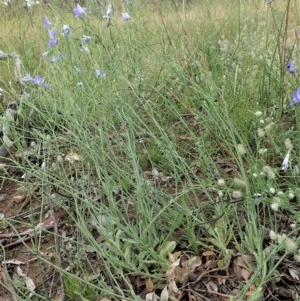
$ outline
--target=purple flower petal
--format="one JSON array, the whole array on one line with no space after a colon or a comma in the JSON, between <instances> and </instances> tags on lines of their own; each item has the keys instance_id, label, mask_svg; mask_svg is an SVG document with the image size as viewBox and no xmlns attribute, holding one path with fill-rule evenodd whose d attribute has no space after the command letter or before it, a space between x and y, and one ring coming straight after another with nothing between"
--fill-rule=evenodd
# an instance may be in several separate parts
<instances>
[{"instance_id":1,"label":"purple flower petal","mask_svg":"<svg viewBox=\"0 0 300 301\"><path fill-rule=\"evenodd\" d=\"M294 75L296 73L296 69L293 63L293 61L289 60L287 64L286 65L286 69L289 73Z\"/></svg>"},{"instance_id":2,"label":"purple flower petal","mask_svg":"<svg viewBox=\"0 0 300 301\"><path fill-rule=\"evenodd\" d=\"M73 13L75 14L75 17L80 18L82 18L85 13L86 9L87 9L86 7L82 7L78 4L77 3L77 7L73 9Z\"/></svg>"},{"instance_id":3,"label":"purple flower petal","mask_svg":"<svg viewBox=\"0 0 300 301\"><path fill-rule=\"evenodd\" d=\"M46 15L44 17L44 28L46 29L53 25L48 19Z\"/></svg>"},{"instance_id":4,"label":"purple flower petal","mask_svg":"<svg viewBox=\"0 0 300 301\"><path fill-rule=\"evenodd\" d=\"M33 84L38 85L42 84L44 82L44 78L43 78L40 76L35 76L32 80Z\"/></svg>"},{"instance_id":5,"label":"purple flower petal","mask_svg":"<svg viewBox=\"0 0 300 301\"><path fill-rule=\"evenodd\" d=\"M122 21L126 23L127 22L129 21L131 17L127 12L123 12L121 15L121 17Z\"/></svg>"},{"instance_id":6,"label":"purple flower petal","mask_svg":"<svg viewBox=\"0 0 300 301\"><path fill-rule=\"evenodd\" d=\"M102 78L106 76L106 74L102 71L100 69L96 69L95 71L96 75L96 77Z\"/></svg>"},{"instance_id":7,"label":"purple flower petal","mask_svg":"<svg viewBox=\"0 0 300 301\"><path fill-rule=\"evenodd\" d=\"M91 37L89 36L83 35L83 37L82 41L87 44L91 39Z\"/></svg>"},{"instance_id":8,"label":"purple flower petal","mask_svg":"<svg viewBox=\"0 0 300 301\"><path fill-rule=\"evenodd\" d=\"M291 103L290 101L290 106L293 106L299 103L300 103L300 88L297 88L296 92L293 94L292 95L292 99L293 99Z\"/></svg>"}]
</instances>

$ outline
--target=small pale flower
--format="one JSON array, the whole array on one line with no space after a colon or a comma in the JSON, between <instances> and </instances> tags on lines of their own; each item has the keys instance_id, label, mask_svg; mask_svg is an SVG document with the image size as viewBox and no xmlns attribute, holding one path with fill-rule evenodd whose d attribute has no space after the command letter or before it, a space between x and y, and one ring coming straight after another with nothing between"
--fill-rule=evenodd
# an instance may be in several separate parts
<instances>
[{"instance_id":1,"label":"small pale flower","mask_svg":"<svg viewBox=\"0 0 300 301\"><path fill-rule=\"evenodd\" d=\"M267 178L273 179L275 178L275 174L271 167L269 166L264 166L263 168L263 172L269 177Z\"/></svg>"},{"instance_id":2,"label":"small pale flower","mask_svg":"<svg viewBox=\"0 0 300 301\"><path fill-rule=\"evenodd\" d=\"M297 243L290 238L288 237L286 237L286 239L284 241L287 251L291 252L295 252L296 251L298 246Z\"/></svg>"},{"instance_id":3,"label":"small pale flower","mask_svg":"<svg viewBox=\"0 0 300 301\"><path fill-rule=\"evenodd\" d=\"M293 200L295 197L295 195L293 191L291 189L288 194L288 196L289 200Z\"/></svg>"},{"instance_id":4,"label":"small pale flower","mask_svg":"<svg viewBox=\"0 0 300 301\"><path fill-rule=\"evenodd\" d=\"M219 197L223 197L224 194L222 190L218 190L218 195Z\"/></svg>"},{"instance_id":5,"label":"small pale flower","mask_svg":"<svg viewBox=\"0 0 300 301\"><path fill-rule=\"evenodd\" d=\"M278 196L281 197L279 196L284 196L284 192L281 190L277 192L277 196Z\"/></svg>"},{"instance_id":6,"label":"small pale flower","mask_svg":"<svg viewBox=\"0 0 300 301\"><path fill-rule=\"evenodd\" d=\"M103 17L105 19L111 19L112 15L112 8L110 4L107 9L105 16L104 14Z\"/></svg>"},{"instance_id":7,"label":"small pale flower","mask_svg":"<svg viewBox=\"0 0 300 301\"><path fill-rule=\"evenodd\" d=\"M73 14L74 12L75 17L80 18L82 18L85 13L87 9L86 7L82 7L78 4L77 3L77 7L73 9Z\"/></svg>"},{"instance_id":8,"label":"small pale flower","mask_svg":"<svg viewBox=\"0 0 300 301\"><path fill-rule=\"evenodd\" d=\"M281 203L281 199L278 197L273 197L272 201L273 201L271 205L271 209L274 211L278 211Z\"/></svg>"},{"instance_id":9,"label":"small pale flower","mask_svg":"<svg viewBox=\"0 0 300 301\"><path fill-rule=\"evenodd\" d=\"M273 121L271 122L265 126L265 131L268 133L272 130L275 125L275 124Z\"/></svg>"},{"instance_id":10,"label":"small pale flower","mask_svg":"<svg viewBox=\"0 0 300 301\"><path fill-rule=\"evenodd\" d=\"M256 177L257 179L258 175L257 173L253 173L252 175L255 179Z\"/></svg>"},{"instance_id":11,"label":"small pale flower","mask_svg":"<svg viewBox=\"0 0 300 301\"><path fill-rule=\"evenodd\" d=\"M62 35L65 37L69 37L71 35L71 31L69 26L67 25L63 25L62 31Z\"/></svg>"},{"instance_id":12,"label":"small pale flower","mask_svg":"<svg viewBox=\"0 0 300 301\"><path fill-rule=\"evenodd\" d=\"M300 101L300 88L297 88L296 92L293 94L292 95L292 99L293 99L291 103L290 101L290 106L293 106L299 103Z\"/></svg>"},{"instance_id":13,"label":"small pale flower","mask_svg":"<svg viewBox=\"0 0 300 301\"><path fill-rule=\"evenodd\" d=\"M84 42L82 43L86 43L86 44L90 42L91 38L90 36L83 35L82 41Z\"/></svg>"},{"instance_id":14,"label":"small pale flower","mask_svg":"<svg viewBox=\"0 0 300 301\"><path fill-rule=\"evenodd\" d=\"M271 209L276 212L277 211L279 210L279 204L275 202L271 204Z\"/></svg>"},{"instance_id":15,"label":"small pale flower","mask_svg":"<svg viewBox=\"0 0 300 301\"><path fill-rule=\"evenodd\" d=\"M46 29L53 25L48 19L46 15L44 17L44 29Z\"/></svg>"},{"instance_id":16,"label":"small pale flower","mask_svg":"<svg viewBox=\"0 0 300 301\"><path fill-rule=\"evenodd\" d=\"M287 150L292 150L293 148L293 146L291 140L288 138L287 138L284 143Z\"/></svg>"},{"instance_id":17,"label":"small pale flower","mask_svg":"<svg viewBox=\"0 0 300 301\"><path fill-rule=\"evenodd\" d=\"M127 12L123 12L121 15L121 17L122 21L126 23L127 22L131 19L131 17Z\"/></svg>"},{"instance_id":18,"label":"small pale flower","mask_svg":"<svg viewBox=\"0 0 300 301\"><path fill-rule=\"evenodd\" d=\"M226 184L224 179L220 178L220 180L219 178L217 182L219 186L225 186Z\"/></svg>"},{"instance_id":19,"label":"small pale flower","mask_svg":"<svg viewBox=\"0 0 300 301\"><path fill-rule=\"evenodd\" d=\"M258 153L261 155L262 155L266 154L268 150L265 148L261 148L263 149L259 149Z\"/></svg>"},{"instance_id":20,"label":"small pale flower","mask_svg":"<svg viewBox=\"0 0 300 301\"><path fill-rule=\"evenodd\" d=\"M293 61L289 60L285 67L288 72L293 75L297 72L296 71L295 67L293 63Z\"/></svg>"},{"instance_id":21,"label":"small pale flower","mask_svg":"<svg viewBox=\"0 0 300 301\"><path fill-rule=\"evenodd\" d=\"M263 113L260 111L256 111L255 114L255 116L259 117L262 116Z\"/></svg>"},{"instance_id":22,"label":"small pale flower","mask_svg":"<svg viewBox=\"0 0 300 301\"><path fill-rule=\"evenodd\" d=\"M237 146L237 150L240 155L242 155L246 154L246 151L243 145L242 144L238 144Z\"/></svg>"},{"instance_id":23,"label":"small pale flower","mask_svg":"<svg viewBox=\"0 0 300 301\"><path fill-rule=\"evenodd\" d=\"M264 137L265 133L263 129L262 128L258 128L257 131L258 138L259 136L260 138Z\"/></svg>"},{"instance_id":24,"label":"small pale flower","mask_svg":"<svg viewBox=\"0 0 300 301\"><path fill-rule=\"evenodd\" d=\"M293 257L296 262L300 263L300 254L294 254L294 257Z\"/></svg>"},{"instance_id":25,"label":"small pale flower","mask_svg":"<svg viewBox=\"0 0 300 301\"><path fill-rule=\"evenodd\" d=\"M276 231L275 233L272 229L271 231L270 229L269 236L271 240L276 240L277 238L277 236Z\"/></svg>"},{"instance_id":26,"label":"small pale flower","mask_svg":"<svg viewBox=\"0 0 300 301\"><path fill-rule=\"evenodd\" d=\"M106 76L106 74L102 71L100 69L96 69L95 71L96 75L96 77L102 78Z\"/></svg>"},{"instance_id":27,"label":"small pale flower","mask_svg":"<svg viewBox=\"0 0 300 301\"><path fill-rule=\"evenodd\" d=\"M237 199L239 199L243 197L243 193L241 191L237 190L235 191L233 191L232 194L232 198Z\"/></svg>"},{"instance_id":28,"label":"small pale flower","mask_svg":"<svg viewBox=\"0 0 300 301\"><path fill-rule=\"evenodd\" d=\"M286 172L288 170L290 157L290 150L288 150L287 154L286 154L282 163L281 170L281 171Z\"/></svg>"},{"instance_id":29,"label":"small pale flower","mask_svg":"<svg viewBox=\"0 0 300 301\"><path fill-rule=\"evenodd\" d=\"M271 187L270 186L269 191L271 194L275 194L276 192L275 188Z\"/></svg>"}]
</instances>

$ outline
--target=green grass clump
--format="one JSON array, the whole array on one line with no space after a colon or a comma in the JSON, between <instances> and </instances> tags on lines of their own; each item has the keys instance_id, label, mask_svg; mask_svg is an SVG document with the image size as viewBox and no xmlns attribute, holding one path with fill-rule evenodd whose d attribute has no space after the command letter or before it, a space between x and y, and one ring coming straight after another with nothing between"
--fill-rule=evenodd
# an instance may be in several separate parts
<instances>
[{"instance_id":1,"label":"green grass clump","mask_svg":"<svg viewBox=\"0 0 300 301\"><path fill-rule=\"evenodd\" d=\"M285 63L291 58L297 65L298 39L290 33L299 17L296 3L275 1L271 6L259 1L201 1L188 4L169 1L156 5L137 0L131 5L112 1L114 16L107 27L101 17L107 9L94 2L87 3L87 12L81 20L72 15L73 6L53 1L50 5L38 5L26 10L12 6L3 8L3 17L0 22L0 41L5 53L18 53L23 62L22 74L41 75L51 88L15 81L13 59L0 61L3 115L9 101L19 98L18 119L11 127L11 138L14 143L2 168L7 171L1 177L4 186L9 179L28 191L35 191L42 204L38 220L42 221L49 206L56 212L66 212L64 231L56 230L55 257L45 260L40 249L42 242L37 240L35 251L28 243L27 250L61 274L61 283L55 282L55 288L62 285L69 300L88 300L113 299L140 300L145 290L161 295L165 286L170 284L166 273L177 258L191 258L212 252L216 257L216 268L230 273L237 257L245 254L255 259L248 279L238 279L241 284L235 292L235 298L254 300L267 294L267 286L274 280L283 261L288 258L296 265L299 260L298 238L299 210L298 107L289 107L290 98L298 86L299 75L292 76L284 70ZM58 44L48 50L49 35L42 22L44 14L54 23L51 29L57 31ZM288 170L282 173L281 164L288 151L291 159ZM126 10L132 16L125 25L116 16ZM82 35L92 36L87 51L82 51ZM36 288L36 300L47 298L47 289ZM69 37L62 37L61 28L67 23L72 31ZM282 217L290 216L287 224L282 223ZM106 75L97 77L96 70L100 70ZM37 222L31 218L31 226Z\"/></svg>"}]
</instances>

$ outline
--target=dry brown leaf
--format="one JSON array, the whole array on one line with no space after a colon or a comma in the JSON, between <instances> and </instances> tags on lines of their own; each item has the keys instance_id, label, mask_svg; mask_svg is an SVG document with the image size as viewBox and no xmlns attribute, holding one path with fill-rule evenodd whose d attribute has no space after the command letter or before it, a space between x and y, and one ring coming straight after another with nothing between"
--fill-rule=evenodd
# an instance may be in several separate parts
<instances>
[{"instance_id":1,"label":"dry brown leaf","mask_svg":"<svg viewBox=\"0 0 300 301\"><path fill-rule=\"evenodd\" d=\"M210 282L204 283L208 290L215 292L218 292L218 288L216 284L212 281L208 281Z\"/></svg>"},{"instance_id":2,"label":"dry brown leaf","mask_svg":"<svg viewBox=\"0 0 300 301\"><path fill-rule=\"evenodd\" d=\"M180 263L180 257L179 259L175 261L175 262L171 264L167 272L166 271L166 276L168 283L175 279L175 271L176 267L178 267Z\"/></svg>"},{"instance_id":3,"label":"dry brown leaf","mask_svg":"<svg viewBox=\"0 0 300 301\"><path fill-rule=\"evenodd\" d=\"M299 280L299 272L294 269L290 269L292 268L288 269L289 272L292 278L296 280Z\"/></svg>"},{"instance_id":4,"label":"dry brown leaf","mask_svg":"<svg viewBox=\"0 0 300 301\"><path fill-rule=\"evenodd\" d=\"M27 288L30 292L29 297L30 298L32 297L36 287L33 280L30 277L26 276L24 277L25 283L25 284Z\"/></svg>"},{"instance_id":5,"label":"dry brown leaf","mask_svg":"<svg viewBox=\"0 0 300 301\"><path fill-rule=\"evenodd\" d=\"M152 282L151 278L147 278L145 281L145 283L147 291L152 292L154 288L153 282Z\"/></svg>"},{"instance_id":6,"label":"dry brown leaf","mask_svg":"<svg viewBox=\"0 0 300 301\"><path fill-rule=\"evenodd\" d=\"M175 280L171 281L168 285L168 290L170 295L175 295L177 294L179 290L176 284Z\"/></svg>"},{"instance_id":7,"label":"dry brown leaf","mask_svg":"<svg viewBox=\"0 0 300 301\"><path fill-rule=\"evenodd\" d=\"M168 291L168 287L167 286L165 287L164 288L161 293L160 300L163 301L168 301L169 295Z\"/></svg>"},{"instance_id":8,"label":"dry brown leaf","mask_svg":"<svg viewBox=\"0 0 300 301\"><path fill-rule=\"evenodd\" d=\"M212 256L216 256L216 255L213 251L207 250L208 251L204 251L202 254L202 256L208 257Z\"/></svg>"},{"instance_id":9,"label":"dry brown leaf","mask_svg":"<svg viewBox=\"0 0 300 301\"><path fill-rule=\"evenodd\" d=\"M244 280L247 281L248 281L251 275L251 274L248 270L244 269L241 269L241 274Z\"/></svg>"},{"instance_id":10,"label":"dry brown leaf","mask_svg":"<svg viewBox=\"0 0 300 301\"><path fill-rule=\"evenodd\" d=\"M157 301L157 297L154 292L150 292L152 293L147 293L145 299L147 301Z\"/></svg>"}]
</instances>

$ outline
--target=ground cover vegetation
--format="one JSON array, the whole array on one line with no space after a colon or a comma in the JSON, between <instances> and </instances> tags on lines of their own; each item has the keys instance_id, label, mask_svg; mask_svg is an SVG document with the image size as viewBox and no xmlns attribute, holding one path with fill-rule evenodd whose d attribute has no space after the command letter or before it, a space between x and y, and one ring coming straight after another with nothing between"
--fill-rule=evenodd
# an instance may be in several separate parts
<instances>
[{"instance_id":1,"label":"ground cover vegetation","mask_svg":"<svg viewBox=\"0 0 300 301\"><path fill-rule=\"evenodd\" d=\"M300 168L299 153L300 84L299 79L300 3L292 0L252 1L207 0L199 1L84 1L77 3L70 1L26 1L25 6L19 1L2 1L0 25L1 152L0 237L0 300L175 300L299 300L300 291L299 206L300 199L299 178Z\"/></svg>"}]
</instances>

